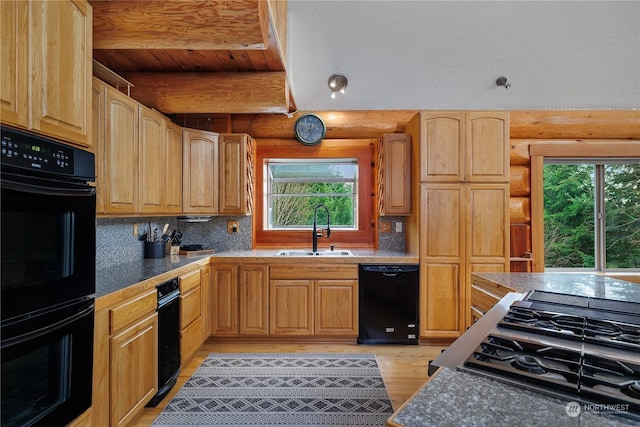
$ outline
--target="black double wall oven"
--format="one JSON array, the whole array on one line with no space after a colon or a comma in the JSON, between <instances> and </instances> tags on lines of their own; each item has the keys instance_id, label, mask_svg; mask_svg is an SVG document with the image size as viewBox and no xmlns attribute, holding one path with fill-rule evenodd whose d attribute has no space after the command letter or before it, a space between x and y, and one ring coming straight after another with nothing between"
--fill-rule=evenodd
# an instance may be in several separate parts
<instances>
[{"instance_id":1,"label":"black double wall oven","mask_svg":"<svg viewBox=\"0 0 640 427\"><path fill-rule=\"evenodd\" d=\"M1 426L65 425L91 407L92 387L96 236L95 188L87 183L95 180L94 154L58 142L3 126L1 130L1 306L1 422Z\"/></svg>"}]
</instances>

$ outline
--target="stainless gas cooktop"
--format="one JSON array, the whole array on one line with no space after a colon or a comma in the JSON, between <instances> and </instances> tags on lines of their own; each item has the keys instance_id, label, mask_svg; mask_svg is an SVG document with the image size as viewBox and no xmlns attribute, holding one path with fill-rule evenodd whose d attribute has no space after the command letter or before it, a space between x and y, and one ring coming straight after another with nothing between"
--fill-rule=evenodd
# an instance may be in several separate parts
<instances>
[{"instance_id":1,"label":"stainless gas cooktop","mask_svg":"<svg viewBox=\"0 0 640 427\"><path fill-rule=\"evenodd\" d=\"M429 366L431 375L437 367L448 367L480 375L556 397L579 401L584 404L611 405L621 409L621 415L640 419L640 303L577 296L538 291L525 294L510 294L502 300Z\"/></svg>"}]
</instances>

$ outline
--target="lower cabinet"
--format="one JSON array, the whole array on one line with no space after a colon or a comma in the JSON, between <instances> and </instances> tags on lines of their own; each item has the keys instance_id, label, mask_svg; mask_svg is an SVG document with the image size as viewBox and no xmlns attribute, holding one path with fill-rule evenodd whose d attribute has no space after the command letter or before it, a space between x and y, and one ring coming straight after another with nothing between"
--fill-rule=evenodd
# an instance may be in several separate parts
<instances>
[{"instance_id":1,"label":"lower cabinet","mask_svg":"<svg viewBox=\"0 0 640 427\"><path fill-rule=\"evenodd\" d=\"M212 266L212 273L211 336L267 336L269 332L268 324L269 320L268 313L268 266L260 264L239 265L235 264L217 264Z\"/></svg>"},{"instance_id":2,"label":"lower cabinet","mask_svg":"<svg viewBox=\"0 0 640 427\"><path fill-rule=\"evenodd\" d=\"M156 310L157 304L156 290L152 289L140 293L106 308L98 308L95 315L94 350L93 403L92 425L111 426L123 426L128 424L135 418L157 391L158 385L157 381L158 323Z\"/></svg>"},{"instance_id":3,"label":"lower cabinet","mask_svg":"<svg viewBox=\"0 0 640 427\"><path fill-rule=\"evenodd\" d=\"M180 340L181 366L185 365L209 335L210 327L210 281L209 266L204 266L199 269L194 270L179 277L180 297Z\"/></svg>"},{"instance_id":4,"label":"lower cabinet","mask_svg":"<svg viewBox=\"0 0 640 427\"><path fill-rule=\"evenodd\" d=\"M358 333L358 281L358 265L313 265L301 269L299 265L279 264L271 266L269 274L269 288L270 335L275 336L331 336L356 337Z\"/></svg>"}]
</instances>

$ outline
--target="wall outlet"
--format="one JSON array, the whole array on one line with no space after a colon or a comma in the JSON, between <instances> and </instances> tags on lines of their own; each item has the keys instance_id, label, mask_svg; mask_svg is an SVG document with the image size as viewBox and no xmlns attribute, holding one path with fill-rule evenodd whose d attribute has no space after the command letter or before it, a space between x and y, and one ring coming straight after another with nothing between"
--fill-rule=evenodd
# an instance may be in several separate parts
<instances>
[{"instance_id":1,"label":"wall outlet","mask_svg":"<svg viewBox=\"0 0 640 427\"><path fill-rule=\"evenodd\" d=\"M233 234L239 232L239 221L227 221L227 230L229 234Z\"/></svg>"},{"instance_id":2,"label":"wall outlet","mask_svg":"<svg viewBox=\"0 0 640 427\"><path fill-rule=\"evenodd\" d=\"M380 232L383 233L390 233L391 231L391 223L386 221L382 221L380 224Z\"/></svg>"},{"instance_id":3,"label":"wall outlet","mask_svg":"<svg viewBox=\"0 0 640 427\"><path fill-rule=\"evenodd\" d=\"M135 223L133 225L133 230L132 234L134 237L138 237L139 236L138 231L138 225L139 224Z\"/></svg>"},{"instance_id":4,"label":"wall outlet","mask_svg":"<svg viewBox=\"0 0 640 427\"><path fill-rule=\"evenodd\" d=\"M403 228L403 223L400 221L399 221L395 223L395 229L396 233L401 233Z\"/></svg>"}]
</instances>

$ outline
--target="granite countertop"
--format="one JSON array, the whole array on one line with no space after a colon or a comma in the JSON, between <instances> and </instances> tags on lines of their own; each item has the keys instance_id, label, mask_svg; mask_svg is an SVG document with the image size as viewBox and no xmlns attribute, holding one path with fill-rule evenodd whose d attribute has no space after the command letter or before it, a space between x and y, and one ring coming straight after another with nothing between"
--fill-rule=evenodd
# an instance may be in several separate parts
<instances>
[{"instance_id":1,"label":"granite countertop","mask_svg":"<svg viewBox=\"0 0 640 427\"><path fill-rule=\"evenodd\" d=\"M532 425L575 426L612 426L639 425L638 421L631 420L619 415L584 410L576 417L567 416L566 408L568 400L559 399L470 373L442 367L426 384L389 419L388 425L409 427L438 426ZM618 300L640 302L640 285L595 274L563 273L472 273L473 282L484 282L505 287L522 295L530 290L536 290ZM478 322L490 320L483 317Z\"/></svg>"},{"instance_id":2,"label":"granite countertop","mask_svg":"<svg viewBox=\"0 0 640 427\"><path fill-rule=\"evenodd\" d=\"M478 279L494 283L509 288L513 291L521 293L536 290L616 300L640 302L640 285L630 282L596 274L572 273L471 273L474 281Z\"/></svg>"},{"instance_id":3,"label":"granite countertop","mask_svg":"<svg viewBox=\"0 0 640 427\"><path fill-rule=\"evenodd\" d=\"M570 401L546 396L539 393L516 387L479 376L442 367L406 404L389 419L388 425L409 427L444 426L521 426L519 425L597 427L637 425L639 423L619 415L592 412L582 409L577 417L572 417L567 414L567 405Z\"/></svg>"},{"instance_id":4,"label":"granite countertop","mask_svg":"<svg viewBox=\"0 0 640 427\"><path fill-rule=\"evenodd\" d=\"M373 262L380 263L418 263L418 256L398 252L382 251L371 249L351 249L353 256L312 257L306 256L299 257L281 256L275 255L278 249L258 249L254 250L231 251L197 256L171 255L158 259L142 259L138 261L124 263L101 269L96 270L96 292L93 296L97 299L111 295L116 299L113 295L118 292L124 291L128 288L146 281L151 281L135 291L139 292L154 287L157 283L170 278L168 273L177 276L210 261L214 263L218 260L222 262L264 263L299 263L304 258L305 264L334 263L348 264ZM104 298L100 305L108 303Z\"/></svg>"}]
</instances>

